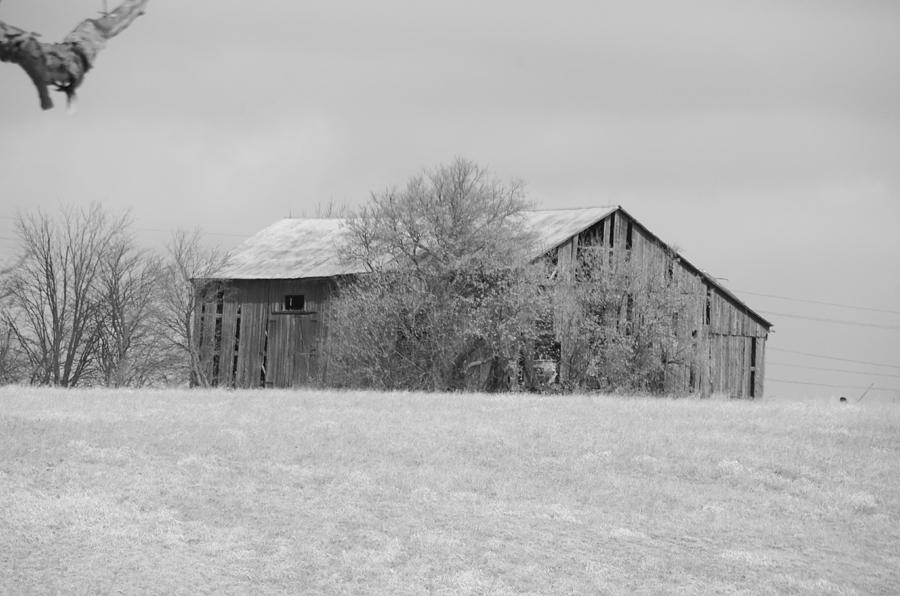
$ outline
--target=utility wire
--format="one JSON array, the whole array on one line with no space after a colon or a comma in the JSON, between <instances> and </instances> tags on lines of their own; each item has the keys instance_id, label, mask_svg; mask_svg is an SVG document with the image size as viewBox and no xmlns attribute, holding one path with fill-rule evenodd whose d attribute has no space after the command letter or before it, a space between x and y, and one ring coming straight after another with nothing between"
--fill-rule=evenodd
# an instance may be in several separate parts
<instances>
[{"instance_id":1,"label":"utility wire","mask_svg":"<svg viewBox=\"0 0 900 596\"><path fill-rule=\"evenodd\" d=\"M225 233L215 232L211 232L200 230L201 235L227 236L245 238L247 238L251 235L245 234ZM135 227L134 230L140 231L144 231L166 233L171 233L176 230L171 230L155 228Z\"/></svg>"},{"instance_id":2,"label":"utility wire","mask_svg":"<svg viewBox=\"0 0 900 596\"><path fill-rule=\"evenodd\" d=\"M253 234L232 234L225 232L208 232L205 230L200 230L201 235L214 236L234 236L238 238L249 238ZM140 228L136 227L131 229L141 232L161 232L168 235L176 230L165 230L161 228ZM6 219L13 220L17 218L11 217L7 215L0 215L0 219ZM12 240L14 239L6 236L0 236L4 240Z\"/></svg>"},{"instance_id":3,"label":"utility wire","mask_svg":"<svg viewBox=\"0 0 900 596\"><path fill-rule=\"evenodd\" d=\"M879 363L868 361L863 361L825 355L817 354L801 351L771 347L766 346L766 351L772 351L790 353L831 360L855 363L883 367L892 368L900 370L900 366L891 364Z\"/></svg>"},{"instance_id":4,"label":"utility wire","mask_svg":"<svg viewBox=\"0 0 900 596\"><path fill-rule=\"evenodd\" d=\"M767 361L765 366L779 366L791 368L799 368L824 371L846 373L870 376L878 376L885 377L900 378L900 374L881 373L862 371L855 371L847 369L839 369L824 367L820 367L805 365L776 362Z\"/></svg>"},{"instance_id":5,"label":"utility wire","mask_svg":"<svg viewBox=\"0 0 900 596\"><path fill-rule=\"evenodd\" d=\"M810 382L800 381L795 381L772 378L766 378L766 382L777 382L791 384L836 388L847 389L869 389L873 391L900 392L900 388L893 388L875 387L840 385L836 385Z\"/></svg>"},{"instance_id":6,"label":"utility wire","mask_svg":"<svg viewBox=\"0 0 900 596\"><path fill-rule=\"evenodd\" d=\"M785 313L781 313L769 311L756 311L763 314L814 321L864 327L895 331L900 331L900 326L896 325L882 325L878 324L827 318L823 317L816 317Z\"/></svg>"},{"instance_id":7,"label":"utility wire","mask_svg":"<svg viewBox=\"0 0 900 596\"><path fill-rule=\"evenodd\" d=\"M772 298L781 300L830 306L858 310L900 315L900 311L870 307L852 305L816 300L788 297L770 294L754 292L743 290L733 290L737 292L749 295Z\"/></svg>"}]
</instances>

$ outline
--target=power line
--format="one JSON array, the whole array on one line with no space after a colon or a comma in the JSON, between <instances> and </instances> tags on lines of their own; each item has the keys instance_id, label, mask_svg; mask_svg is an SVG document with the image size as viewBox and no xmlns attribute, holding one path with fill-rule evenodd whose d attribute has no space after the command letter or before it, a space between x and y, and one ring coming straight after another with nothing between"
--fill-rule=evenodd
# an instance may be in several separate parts
<instances>
[{"instance_id":1,"label":"power line","mask_svg":"<svg viewBox=\"0 0 900 596\"><path fill-rule=\"evenodd\" d=\"M790 353L831 360L855 363L883 367L892 368L900 370L900 366L891 364L879 363L868 361L863 361L825 355L817 354L801 351L771 347L766 346L768 351L772 351Z\"/></svg>"},{"instance_id":2,"label":"power line","mask_svg":"<svg viewBox=\"0 0 900 596\"><path fill-rule=\"evenodd\" d=\"M847 369L839 369L796 364L783 363L779 362L771 362L767 361L765 366L780 366L792 368L799 368L824 371L846 373L871 376L880 376L885 377L900 378L900 375L896 374L861 371L855 371Z\"/></svg>"},{"instance_id":3,"label":"power line","mask_svg":"<svg viewBox=\"0 0 900 596\"><path fill-rule=\"evenodd\" d=\"M744 294L771 298L789 301L814 304L866 311L900 315L900 311L870 307L850 305L846 304L823 301L788 297L770 294L754 292L743 290L734 290Z\"/></svg>"},{"instance_id":4,"label":"power line","mask_svg":"<svg viewBox=\"0 0 900 596\"><path fill-rule=\"evenodd\" d=\"M251 235L245 234L226 233L201 231L201 235L222 236L247 238ZM154 228L136 227L132 230L139 231L144 231L164 233L170 233L175 230L170 230ZM0 240L13 241L18 239L8 236L0 236Z\"/></svg>"},{"instance_id":5,"label":"power line","mask_svg":"<svg viewBox=\"0 0 900 596\"><path fill-rule=\"evenodd\" d=\"M201 230L201 235L226 236L245 238L247 238L251 235L245 234L226 233L214 232L210 232ZM135 227L134 230L140 231L144 231L164 233L171 233L176 230L153 228L139 227Z\"/></svg>"},{"instance_id":6,"label":"power line","mask_svg":"<svg viewBox=\"0 0 900 596\"><path fill-rule=\"evenodd\" d=\"M823 322L847 325L881 329L883 330L900 331L900 326L894 325L882 325L878 324L827 318L823 317L815 317L785 313L780 313L769 311L758 311L758 312L769 315L808 320L819 322Z\"/></svg>"},{"instance_id":7,"label":"power line","mask_svg":"<svg viewBox=\"0 0 900 596\"><path fill-rule=\"evenodd\" d=\"M777 382L791 384L814 386L845 389L867 389L875 391L900 392L900 388L869 387L863 386L837 385L800 381L795 381L772 378L766 378L766 382Z\"/></svg>"}]
</instances>

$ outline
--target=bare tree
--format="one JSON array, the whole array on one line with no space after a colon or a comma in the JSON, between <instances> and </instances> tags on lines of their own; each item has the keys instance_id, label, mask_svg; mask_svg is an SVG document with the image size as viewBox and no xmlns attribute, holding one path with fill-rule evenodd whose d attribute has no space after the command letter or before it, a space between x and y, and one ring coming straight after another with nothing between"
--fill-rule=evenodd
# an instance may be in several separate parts
<instances>
[{"instance_id":1,"label":"bare tree","mask_svg":"<svg viewBox=\"0 0 900 596\"><path fill-rule=\"evenodd\" d=\"M22 380L23 362L22 356L18 348L13 331L5 316L0 316L0 384L14 383ZM12 268L2 268L0 272L0 312L5 313L10 310L9 295L9 278Z\"/></svg>"},{"instance_id":2,"label":"bare tree","mask_svg":"<svg viewBox=\"0 0 900 596\"><path fill-rule=\"evenodd\" d=\"M13 383L20 380L21 359L17 357L16 346L12 330L4 321L0 321L0 384L6 384Z\"/></svg>"},{"instance_id":3,"label":"bare tree","mask_svg":"<svg viewBox=\"0 0 900 596\"><path fill-rule=\"evenodd\" d=\"M204 247L199 229L192 232L180 230L174 233L167 247L167 258L163 270L160 305L161 311L160 320L167 332L170 343L183 356L182 368L191 385L209 386L210 382L205 372L206 368L201 361L199 346L195 342L195 329L198 310L204 302L210 302L222 288L220 283L210 281L226 262L228 256L221 251Z\"/></svg>"},{"instance_id":4,"label":"bare tree","mask_svg":"<svg viewBox=\"0 0 900 596\"><path fill-rule=\"evenodd\" d=\"M441 390L468 389L491 390L508 387L508 376L516 371L509 365L519 360L536 338L536 323L543 300L540 290L542 263L532 264L534 238L524 230L522 212L526 205L520 184L498 182L484 169L465 159L458 160L410 179L404 188L378 194L348 222L347 258L365 264L371 272L345 283L328 310L329 383L394 388Z\"/></svg>"},{"instance_id":5,"label":"bare tree","mask_svg":"<svg viewBox=\"0 0 900 596\"><path fill-rule=\"evenodd\" d=\"M92 68L99 52L104 48L107 41L121 32L143 13L149 0L126 0L101 18L84 20L59 43L45 43L38 40L39 35L7 24L0 20L0 61L20 64L37 88L42 108L46 110L54 107L48 90L51 85L67 95L67 100L71 103L87 72Z\"/></svg>"},{"instance_id":6,"label":"bare tree","mask_svg":"<svg viewBox=\"0 0 900 596\"><path fill-rule=\"evenodd\" d=\"M172 362L158 323L160 288L163 272L161 259L148 251L137 247L132 236L126 233L119 233L112 242L101 263L97 281L99 295L103 302L103 308L98 311L99 340L96 360L103 383L109 386L141 386L163 379L167 368Z\"/></svg>"},{"instance_id":7,"label":"bare tree","mask_svg":"<svg viewBox=\"0 0 900 596\"><path fill-rule=\"evenodd\" d=\"M126 216L113 220L96 204L84 209L62 208L59 220L55 220L40 211L17 219L16 226L22 252L21 261L10 274L7 289L11 307L3 313L4 320L12 331L28 362L31 382L63 386L74 386L95 372L94 363L100 339L100 329L97 323L104 308L102 297L97 291L97 282L104 260L117 233L127 225Z\"/></svg>"}]
</instances>

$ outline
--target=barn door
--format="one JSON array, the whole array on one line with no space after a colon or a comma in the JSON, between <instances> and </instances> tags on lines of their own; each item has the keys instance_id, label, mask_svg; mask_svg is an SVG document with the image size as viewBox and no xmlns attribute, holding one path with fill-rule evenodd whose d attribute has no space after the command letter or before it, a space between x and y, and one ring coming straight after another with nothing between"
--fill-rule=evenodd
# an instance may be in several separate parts
<instances>
[{"instance_id":1,"label":"barn door","mask_svg":"<svg viewBox=\"0 0 900 596\"><path fill-rule=\"evenodd\" d=\"M313 315L275 314L268 319L266 361L266 386L287 387L310 384L316 380L318 363L317 354L318 318Z\"/></svg>"}]
</instances>

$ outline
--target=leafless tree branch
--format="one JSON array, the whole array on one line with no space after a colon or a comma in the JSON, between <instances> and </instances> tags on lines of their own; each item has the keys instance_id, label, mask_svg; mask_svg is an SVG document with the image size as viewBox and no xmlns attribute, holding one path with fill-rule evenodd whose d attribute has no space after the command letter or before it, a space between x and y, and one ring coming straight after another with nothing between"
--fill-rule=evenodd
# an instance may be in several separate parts
<instances>
[{"instance_id":1,"label":"leafless tree branch","mask_svg":"<svg viewBox=\"0 0 900 596\"><path fill-rule=\"evenodd\" d=\"M0 21L0 61L19 64L29 76L36 87L40 98L42 109L47 110L54 106L49 93L50 85L66 94L70 103L86 74L92 67L98 54L105 46L107 41L125 29L138 17L142 15L149 0L125 0L114 10L97 19L85 19L59 43L45 43L38 40L39 35Z\"/></svg>"}]
</instances>

